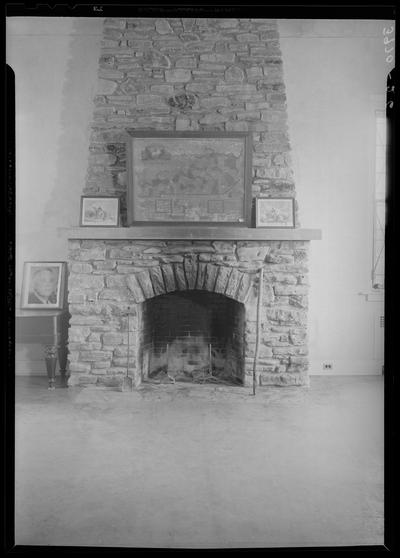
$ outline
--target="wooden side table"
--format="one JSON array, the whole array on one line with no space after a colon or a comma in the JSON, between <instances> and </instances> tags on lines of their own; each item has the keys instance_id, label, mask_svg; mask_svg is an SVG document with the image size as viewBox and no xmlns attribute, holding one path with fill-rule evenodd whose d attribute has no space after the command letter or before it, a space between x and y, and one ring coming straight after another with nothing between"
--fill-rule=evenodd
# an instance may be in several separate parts
<instances>
[{"instance_id":1,"label":"wooden side table","mask_svg":"<svg viewBox=\"0 0 400 558\"><path fill-rule=\"evenodd\" d=\"M61 382L63 386L67 386L67 347L69 312L65 309L61 310L31 309L17 309L15 322L16 336L15 334L16 341L23 343L42 343L44 347L44 358L46 366L48 379L48 389L54 390L56 373L57 357L59 361L61 378Z\"/></svg>"}]
</instances>

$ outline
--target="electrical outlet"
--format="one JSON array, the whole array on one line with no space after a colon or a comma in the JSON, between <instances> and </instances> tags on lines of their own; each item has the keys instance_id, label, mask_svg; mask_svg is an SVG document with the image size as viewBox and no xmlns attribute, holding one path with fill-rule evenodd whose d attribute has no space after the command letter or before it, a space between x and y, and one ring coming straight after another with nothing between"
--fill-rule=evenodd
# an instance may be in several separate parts
<instances>
[{"instance_id":1,"label":"electrical outlet","mask_svg":"<svg viewBox=\"0 0 400 558\"><path fill-rule=\"evenodd\" d=\"M333 367L332 363L323 363L323 369L326 370L331 370Z\"/></svg>"}]
</instances>

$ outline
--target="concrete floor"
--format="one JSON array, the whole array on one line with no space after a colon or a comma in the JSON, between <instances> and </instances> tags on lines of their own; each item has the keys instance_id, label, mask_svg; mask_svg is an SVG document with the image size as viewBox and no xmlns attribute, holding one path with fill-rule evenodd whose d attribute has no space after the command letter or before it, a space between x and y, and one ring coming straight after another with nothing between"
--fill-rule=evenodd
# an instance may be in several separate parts
<instances>
[{"instance_id":1,"label":"concrete floor","mask_svg":"<svg viewBox=\"0 0 400 558\"><path fill-rule=\"evenodd\" d=\"M72 388L47 391L45 378L16 378L16 544L188 548L383 545L383 378L369 376L311 377L311 388L261 388L253 398L249 388L179 384L145 387L133 394L95 388Z\"/></svg>"}]
</instances>

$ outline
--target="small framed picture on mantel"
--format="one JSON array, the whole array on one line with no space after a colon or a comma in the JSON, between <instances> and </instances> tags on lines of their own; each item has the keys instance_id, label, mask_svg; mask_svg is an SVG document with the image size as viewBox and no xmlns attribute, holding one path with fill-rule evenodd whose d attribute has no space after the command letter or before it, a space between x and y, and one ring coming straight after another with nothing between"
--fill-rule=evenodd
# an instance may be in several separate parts
<instances>
[{"instance_id":1,"label":"small framed picture on mantel","mask_svg":"<svg viewBox=\"0 0 400 558\"><path fill-rule=\"evenodd\" d=\"M117 227L119 224L120 204L120 200L118 196L82 196L81 199L80 226L85 227Z\"/></svg>"},{"instance_id":2,"label":"small framed picture on mantel","mask_svg":"<svg viewBox=\"0 0 400 558\"><path fill-rule=\"evenodd\" d=\"M295 215L294 198L256 198L256 227L265 228L295 228Z\"/></svg>"}]
</instances>

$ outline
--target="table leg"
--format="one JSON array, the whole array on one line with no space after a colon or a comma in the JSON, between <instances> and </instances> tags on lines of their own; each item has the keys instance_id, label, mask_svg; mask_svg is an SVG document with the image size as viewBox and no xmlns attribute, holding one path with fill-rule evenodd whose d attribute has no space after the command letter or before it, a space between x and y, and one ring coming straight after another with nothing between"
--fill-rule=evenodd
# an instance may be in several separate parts
<instances>
[{"instance_id":1,"label":"table leg","mask_svg":"<svg viewBox=\"0 0 400 558\"><path fill-rule=\"evenodd\" d=\"M57 353L58 349L57 345L45 345L44 352L45 350L45 361L47 370L48 382L48 390L55 390L56 363L57 365Z\"/></svg>"},{"instance_id":2,"label":"table leg","mask_svg":"<svg viewBox=\"0 0 400 558\"><path fill-rule=\"evenodd\" d=\"M67 356L68 352L66 344L62 343L58 349L58 354L60 369L61 378L61 382L62 386L66 387L67 385L67 381L68 379L66 370L67 364Z\"/></svg>"}]
</instances>

